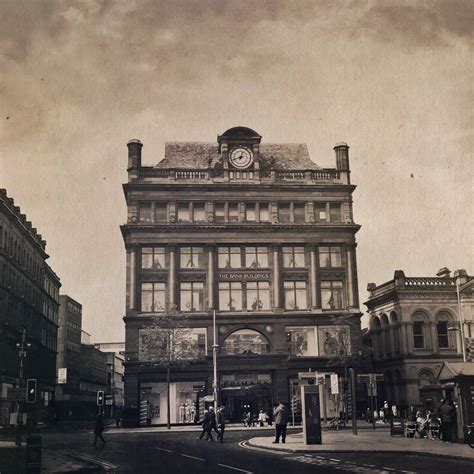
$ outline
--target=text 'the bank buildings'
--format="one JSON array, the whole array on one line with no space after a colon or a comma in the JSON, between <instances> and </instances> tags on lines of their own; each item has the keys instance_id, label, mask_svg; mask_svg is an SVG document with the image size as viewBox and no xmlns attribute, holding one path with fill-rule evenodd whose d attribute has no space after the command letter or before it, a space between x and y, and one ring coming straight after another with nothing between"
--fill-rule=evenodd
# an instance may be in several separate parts
<instances>
[{"instance_id":1,"label":"text 'the bank buildings'","mask_svg":"<svg viewBox=\"0 0 474 474\"><path fill-rule=\"evenodd\" d=\"M170 312L183 318L189 330L183 349L189 356L187 362L170 367L170 401L171 423L190 423L200 418L204 400L213 398L213 345L217 344L218 390L219 404L225 405L228 419L239 422L244 411L268 410L277 401L289 402L300 372L311 370L344 373L341 354L350 355L360 340L360 315L358 293L355 235L359 228L353 221L352 194L355 188L350 181L348 144L335 145L336 168L324 169L311 160L305 144L267 144L258 133L246 127L235 127L218 136L216 143L166 142L164 159L154 166L142 166L142 143L135 139L128 142L128 182L124 186L128 212L127 223L121 227L127 255L126 304L125 407L131 422L158 424L167 422L167 369L157 362L157 352L150 349L149 328L154 319ZM214 342L213 314L215 310L217 338Z\"/></svg>"}]
</instances>

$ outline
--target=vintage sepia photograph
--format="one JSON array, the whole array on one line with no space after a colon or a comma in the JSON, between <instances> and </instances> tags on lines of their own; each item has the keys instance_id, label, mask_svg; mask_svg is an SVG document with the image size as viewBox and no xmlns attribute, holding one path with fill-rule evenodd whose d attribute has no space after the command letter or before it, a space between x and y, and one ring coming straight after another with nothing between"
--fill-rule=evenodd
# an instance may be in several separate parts
<instances>
[{"instance_id":1,"label":"vintage sepia photograph","mask_svg":"<svg viewBox=\"0 0 474 474\"><path fill-rule=\"evenodd\" d=\"M0 0L0 474L86 472L200 474L337 473L470 474L474 473L474 4L472 0Z\"/></svg>"}]
</instances>

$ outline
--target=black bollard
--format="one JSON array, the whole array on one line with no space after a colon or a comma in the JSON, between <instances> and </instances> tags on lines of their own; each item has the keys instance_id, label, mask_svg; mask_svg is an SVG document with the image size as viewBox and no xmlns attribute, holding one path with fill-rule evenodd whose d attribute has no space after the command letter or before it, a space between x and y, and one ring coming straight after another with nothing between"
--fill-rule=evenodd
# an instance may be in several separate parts
<instances>
[{"instance_id":1,"label":"black bollard","mask_svg":"<svg viewBox=\"0 0 474 474\"><path fill-rule=\"evenodd\" d=\"M40 474L41 470L41 458L42 440L41 436L37 435L30 435L27 437L26 456L26 465L25 472L32 474Z\"/></svg>"}]
</instances>

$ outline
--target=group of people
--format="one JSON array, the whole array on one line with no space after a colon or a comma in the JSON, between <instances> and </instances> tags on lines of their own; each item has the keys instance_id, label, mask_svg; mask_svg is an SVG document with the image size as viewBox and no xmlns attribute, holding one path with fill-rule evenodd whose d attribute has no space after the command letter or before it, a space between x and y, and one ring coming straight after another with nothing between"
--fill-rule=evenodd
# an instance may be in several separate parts
<instances>
[{"instance_id":1,"label":"group of people","mask_svg":"<svg viewBox=\"0 0 474 474\"><path fill-rule=\"evenodd\" d=\"M204 411L204 416L202 422L202 431L198 439L201 440L203 439L204 435L206 435L205 441L213 441L214 439L212 434L213 430L217 436L217 441L223 444L223 440L225 428L225 412L224 406L219 406L215 412L212 406L208 408L210 409Z\"/></svg>"},{"instance_id":2,"label":"group of people","mask_svg":"<svg viewBox=\"0 0 474 474\"><path fill-rule=\"evenodd\" d=\"M285 444L287 426L290 416L289 408L284 403L274 404L273 411L269 414L262 410L258 413L257 421L262 428L266 422L269 426L273 426L273 419L275 422L275 439L272 443L279 443L280 441ZM225 408L221 405L216 411L211 407L204 411L204 416L202 422L202 431L198 439L202 441L203 437L207 441L214 441L213 432L217 435L216 437L218 442L223 443L225 427ZM249 411L244 418L244 423L247 426L254 426L252 416Z\"/></svg>"}]
</instances>

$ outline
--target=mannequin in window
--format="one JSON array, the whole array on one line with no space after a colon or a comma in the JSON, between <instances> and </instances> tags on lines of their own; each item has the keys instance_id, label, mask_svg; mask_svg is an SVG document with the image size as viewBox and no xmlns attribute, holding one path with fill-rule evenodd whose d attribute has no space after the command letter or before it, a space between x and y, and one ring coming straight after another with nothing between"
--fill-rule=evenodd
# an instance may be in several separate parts
<instances>
[{"instance_id":1,"label":"mannequin in window","mask_svg":"<svg viewBox=\"0 0 474 474\"><path fill-rule=\"evenodd\" d=\"M234 306L234 304L235 300L231 297L230 296L229 303L226 305L228 306L230 311L234 311L237 309Z\"/></svg>"},{"instance_id":2,"label":"mannequin in window","mask_svg":"<svg viewBox=\"0 0 474 474\"><path fill-rule=\"evenodd\" d=\"M263 308L263 303L258 299L257 301L257 298L254 298L254 300L251 306L252 310L255 311L262 310Z\"/></svg>"}]
</instances>

